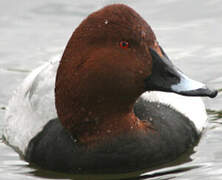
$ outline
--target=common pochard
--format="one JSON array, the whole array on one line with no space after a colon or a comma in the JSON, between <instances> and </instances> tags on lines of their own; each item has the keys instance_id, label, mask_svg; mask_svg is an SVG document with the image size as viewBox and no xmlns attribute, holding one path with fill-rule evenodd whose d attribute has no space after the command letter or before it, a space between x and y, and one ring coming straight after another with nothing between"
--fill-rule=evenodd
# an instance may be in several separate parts
<instances>
[{"instance_id":1,"label":"common pochard","mask_svg":"<svg viewBox=\"0 0 222 180\"><path fill-rule=\"evenodd\" d=\"M153 31L144 19L131 8L122 4L114 4L105 7L91 14L76 28L67 45L60 62L56 61L47 63L33 71L26 79L16 92L9 103L6 118L7 123L4 132L4 139L19 152L26 161L47 169L68 172L127 172L145 169L174 160L184 153L197 142L206 119L206 112L202 100L198 97L186 97L190 96L203 96L216 97L217 91L208 89L204 84L190 79L174 66L158 42Z\"/></svg>"}]
</instances>

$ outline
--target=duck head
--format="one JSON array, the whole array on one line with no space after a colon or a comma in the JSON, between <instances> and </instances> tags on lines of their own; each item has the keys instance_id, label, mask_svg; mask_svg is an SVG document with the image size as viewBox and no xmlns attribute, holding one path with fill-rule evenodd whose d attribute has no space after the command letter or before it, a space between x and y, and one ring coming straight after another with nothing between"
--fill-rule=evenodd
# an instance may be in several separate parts
<instances>
[{"instance_id":1,"label":"duck head","mask_svg":"<svg viewBox=\"0 0 222 180\"><path fill-rule=\"evenodd\" d=\"M216 96L216 91L211 91L203 84L190 79L174 66L158 43L154 33L151 28L142 17L129 7L125 5L116 4L107 6L100 10L89 15L79 26L74 32L69 41L65 50L57 72L55 94L58 116L62 123L71 133L79 138L83 142L87 143L96 139L108 136L107 134L115 134L126 131L138 129L145 129L146 125L137 119L133 112L133 106L138 97L146 91L152 91L156 90L160 91L171 92L189 96L207 96L212 97Z\"/></svg>"}]
</instances>

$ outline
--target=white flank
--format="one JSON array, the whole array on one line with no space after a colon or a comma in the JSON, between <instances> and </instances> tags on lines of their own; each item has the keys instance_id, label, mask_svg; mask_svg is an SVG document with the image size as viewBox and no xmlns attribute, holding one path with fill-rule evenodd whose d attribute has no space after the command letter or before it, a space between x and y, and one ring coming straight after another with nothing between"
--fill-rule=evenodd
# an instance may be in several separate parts
<instances>
[{"instance_id":1,"label":"white flank","mask_svg":"<svg viewBox=\"0 0 222 180\"><path fill-rule=\"evenodd\" d=\"M168 105L177 111L181 113L186 116L189 120L193 122L199 134L201 132L206 125L207 117L205 106L201 98L199 97L190 97L179 95L174 93L170 93L155 91L152 92L147 92L142 95L143 98L148 101L153 102L158 102L162 104Z\"/></svg>"},{"instance_id":2,"label":"white flank","mask_svg":"<svg viewBox=\"0 0 222 180\"><path fill-rule=\"evenodd\" d=\"M6 127L3 130L3 135L7 142L8 143L23 155L30 141L44 126L50 119L57 117L54 102L54 88L56 73L60 56L57 56L50 61L39 67L30 73L27 77L14 93L12 97L9 102L5 116Z\"/></svg>"}]
</instances>

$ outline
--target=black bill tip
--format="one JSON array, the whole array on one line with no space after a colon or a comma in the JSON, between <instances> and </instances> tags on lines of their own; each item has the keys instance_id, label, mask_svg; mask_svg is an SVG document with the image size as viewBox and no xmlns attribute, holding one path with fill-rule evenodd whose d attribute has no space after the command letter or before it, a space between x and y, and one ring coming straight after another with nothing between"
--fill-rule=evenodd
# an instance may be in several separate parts
<instances>
[{"instance_id":1,"label":"black bill tip","mask_svg":"<svg viewBox=\"0 0 222 180\"><path fill-rule=\"evenodd\" d=\"M218 91L216 90L211 90L210 94L209 92L209 97L212 98L216 97L218 93Z\"/></svg>"},{"instance_id":2,"label":"black bill tip","mask_svg":"<svg viewBox=\"0 0 222 180\"><path fill-rule=\"evenodd\" d=\"M213 90L206 88L199 88L199 89L188 91L182 91L178 94L181 94L187 96L202 96L202 97L206 96L212 98L216 97L218 93L218 92L217 90Z\"/></svg>"}]
</instances>

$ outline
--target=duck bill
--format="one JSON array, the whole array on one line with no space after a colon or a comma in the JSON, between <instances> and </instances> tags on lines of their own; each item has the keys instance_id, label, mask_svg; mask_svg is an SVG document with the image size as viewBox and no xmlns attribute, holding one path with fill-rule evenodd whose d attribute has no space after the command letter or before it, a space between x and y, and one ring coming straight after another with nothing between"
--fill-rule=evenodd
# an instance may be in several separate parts
<instances>
[{"instance_id":1,"label":"duck bill","mask_svg":"<svg viewBox=\"0 0 222 180\"><path fill-rule=\"evenodd\" d=\"M204 84L200 82L191 79L182 73L178 68L174 66L165 53L162 48L160 48L162 53L161 57L154 49L150 48L150 53L152 57L152 74L148 77L145 80L145 86L147 91L155 91L153 90L159 91L172 92L183 95L188 96L207 96L212 98L216 96L217 95L217 91L215 90L211 90Z\"/></svg>"}]
</instances>

